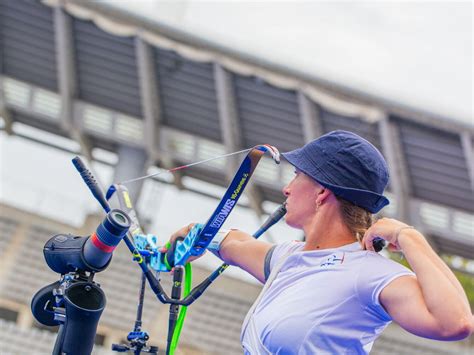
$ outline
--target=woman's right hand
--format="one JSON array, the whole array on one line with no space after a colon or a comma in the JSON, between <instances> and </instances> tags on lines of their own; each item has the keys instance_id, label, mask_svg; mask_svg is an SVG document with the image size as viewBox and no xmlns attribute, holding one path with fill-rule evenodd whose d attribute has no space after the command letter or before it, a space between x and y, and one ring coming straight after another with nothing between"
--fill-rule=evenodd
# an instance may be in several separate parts
<instances>
[{"instance_id":1,"label":"woman's right hand","mask_svg":"<svg viewBox=\"0 0 474 355\"><path fill-rule=\"evenodd\" d=\"M185 238L196 224L197 223L191 223L181 228L175 232L171 235L169 240L169 244L168 243L159 250L161 253L165 253L169 250L166 246L166 245L171 245L175 242L177 238L181 237ZM186 262L191 262L199 258L203 255L205 254L205 250L201 255L195 256L191 256L188 258Z\"/></svg>"},{"instance_id":2,"label":"woman's right hand","mask_svg":"<svg viewBox=\"0 0 474 355\"><path fill-rule=\"evenodd\" d=\"M373 242L375 238L382 238L389 244L387 248L391 251L400 251L401 249L398 238L400 233L403 229L413 229L413 227L395 219L389 218L381 218L374 223L365 233L362 242L364 249L374 251Z\"/></svg>"}]
</instances>

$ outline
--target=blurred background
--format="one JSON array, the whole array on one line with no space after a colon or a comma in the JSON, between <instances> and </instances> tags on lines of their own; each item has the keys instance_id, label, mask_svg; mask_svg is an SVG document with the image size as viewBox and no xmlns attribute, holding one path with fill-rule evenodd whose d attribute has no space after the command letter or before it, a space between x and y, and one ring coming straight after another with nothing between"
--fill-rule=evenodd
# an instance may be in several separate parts
<instances>
[{"instance_id":1,"label":"blurred background","mask_svg":"<svg viewBox=\"0 0 474 355\"><path fill-rule=\"evenodd\" d=\"M146 231L165 241L172 232L190 222L206 222L220 199L244 155L217 160L169 174L166 169L266 143L285 151L301 146L305 142L335 129L351 130L375 144L389 163L391 179L387 194L392 202L380 215L398 218L420 229L460 279L474 305L474 130L472 98L472 2L446 2L196 1L170 1L0 0L0 354L51 353L56 331L35 323L28 307L35 291L59 278L45 264L41 247L56 233L91 234L104 216L70 162L76 154L84 157L103 186L150 173L165 172L154 178L128 185ZM177 354L240 354L239 330L244 316L261 288L258 281L232 267L189 310ZM125 339L133 324L141 274L122 245L115 252L110 268L96 276L107 296L107 306L99 324L95 354L110 354L110 345ZM288 163L277 166L264 157L238 206L225 224L252 233L283 199L281 189L294 173ZM474 339L457 342L441 342L418 338L391 324L375 344L372 354L471 354L474 348ZM144 329L151 334L151 344L165 348L168 308L160 304L148 289L145 299ZM280 222L264 238L272 242L301 239L304 235ZM210 254L196 262L195 284L221 263ZM385 255L403 262L397 255Z\"/></svg>"}]
</instances>

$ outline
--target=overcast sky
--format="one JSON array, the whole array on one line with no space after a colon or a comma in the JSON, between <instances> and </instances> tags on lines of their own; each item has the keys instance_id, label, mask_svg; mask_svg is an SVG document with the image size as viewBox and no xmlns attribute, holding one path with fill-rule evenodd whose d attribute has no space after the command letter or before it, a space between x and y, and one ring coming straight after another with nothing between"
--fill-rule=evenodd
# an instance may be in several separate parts
<instances>
[{"instance_id":1,"label":"overcast sky","mask_svg":"<svg viewBox=\"0 0 474 355\"><path fill-rule=\"evenodd\" d=\"M189 33L220 45L318 77L364 92L419 109L472 123L472 45L472 2L447 1L443 2L417 1L379 1L375 2L347 1L231 1L227 0L213 1L191 0L177 1L137 0L131 1L99 0Z\"/></svg>"}]
</instances>

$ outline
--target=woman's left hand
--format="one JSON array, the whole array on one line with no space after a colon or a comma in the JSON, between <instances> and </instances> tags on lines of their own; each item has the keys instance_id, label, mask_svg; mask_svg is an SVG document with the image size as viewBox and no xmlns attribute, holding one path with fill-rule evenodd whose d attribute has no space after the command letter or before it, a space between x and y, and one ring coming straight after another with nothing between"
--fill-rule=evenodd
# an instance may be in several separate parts
<instances>
[{"instance_id":1,"label":"woman's left hand","mask_svg":"<svg viewBox=\"0 0 474 355\"><path fill-rule=\"evenodd\" d=\"M401 229L406 228L413 228L408 225L395 219L387 218L381 218L374 223L366 232L363 237L362 242L364 249L374 251L373 242L374 238L381 238L390 243L388 247L390 251L398 251L401 249L398 240L398 236Z\"/></svg>"}]
</instances>

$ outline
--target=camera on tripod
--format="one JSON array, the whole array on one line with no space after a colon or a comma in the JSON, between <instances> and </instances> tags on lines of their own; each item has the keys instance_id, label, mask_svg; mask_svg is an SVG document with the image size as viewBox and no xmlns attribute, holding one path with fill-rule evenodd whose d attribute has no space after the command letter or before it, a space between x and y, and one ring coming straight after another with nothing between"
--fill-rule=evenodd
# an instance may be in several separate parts
<instances>
[{"instance_id":1,"label":"camera on tripod","mask_svg":"<svg viewBox=\"0 0 474 355\"><path fill-rule=\"evenodd\" d=\"M32 312L36 320L43 325L60 327L53 354L81 355L91 353L98 323L106 304L106 297L99 284L93 281L94 274L107 268L111 260L113 251L129 230L131 224L130 219L126 213L115 208L109 212L93 234L87 237L75 236L68 234L61 234L54 236L46 242L43 251L46 262L51 269L61 275L60 280L45 286L36 293L32 300L31 306Z\"/></svg>"}]
</instances>

